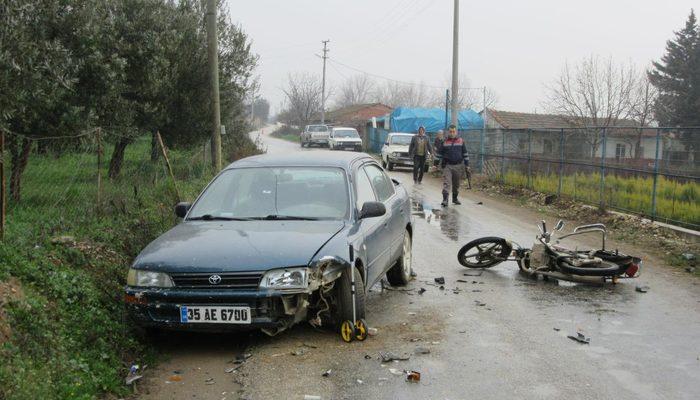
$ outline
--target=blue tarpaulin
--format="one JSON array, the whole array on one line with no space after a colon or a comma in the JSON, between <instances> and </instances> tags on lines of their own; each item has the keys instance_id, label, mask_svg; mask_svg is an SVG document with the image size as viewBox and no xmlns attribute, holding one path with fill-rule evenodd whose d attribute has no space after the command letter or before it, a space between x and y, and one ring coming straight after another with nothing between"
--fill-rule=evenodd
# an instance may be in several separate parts
<instances>
[{"instance_id":1,"label":"blue tarpaulin","mask_svg":"<svg viewBox=\"0 0 700 400\"><path fill-rule=\"evenodd\" d=\"M438 108L414 108L400 107L395 109L389 116L390 120L391 132L397 132L416 133L418 129L421 125L425 127L427 132L436 132L443 129L448 125L451 118L450 113L447 114L447 125L445 119L445 110ZM483 122L482 117L473 110L460 110L458 117L458 130L481 129Z\"/></svg>"}]
</instances>

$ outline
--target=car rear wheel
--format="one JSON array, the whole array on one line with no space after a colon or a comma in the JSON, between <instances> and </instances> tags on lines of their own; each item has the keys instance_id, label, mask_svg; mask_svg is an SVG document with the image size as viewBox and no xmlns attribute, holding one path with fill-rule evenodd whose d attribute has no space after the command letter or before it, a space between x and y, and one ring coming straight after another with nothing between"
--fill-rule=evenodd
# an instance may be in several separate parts
<instances>
[{"instance_id":1,"label":"car rear wheel","mask_svg":"<svg viewBox=\"0 0 700 400\"><path fill-rule=\"evenodd\" d=\"M332 319L334 323L338 326L344 321L348 320L352 321L353 317L352 301L351 280L349 270L345 270L336 282L335 295L335 308ZM365 318L365 290L362 277L358 269L354 268L355 277L356 299L356 319Z\"/></svg>"},{"instance_id":2,"label":"car rear wheel","mask_svg":"<svg viewBox=\"0 0 700 400\"><path fill-rule=\"evenodd\" d=\"M387 168L389 171L393 171L394 167L394 163L390 162L392 161L387 161Z\"/></svg>"},{"instance_id":3,"label":"car rear wheel","mask_svg":"<svg viewBox=\"0 0 700 400\"><path fill-rule=\"evenodd\" d=\"M387 279L392 286L405 286L410 281L412 269L412 244L410 232L405 231L403 241L402 252L401 256L394 266L387 272Z\"/></svg>"}]
</instances>

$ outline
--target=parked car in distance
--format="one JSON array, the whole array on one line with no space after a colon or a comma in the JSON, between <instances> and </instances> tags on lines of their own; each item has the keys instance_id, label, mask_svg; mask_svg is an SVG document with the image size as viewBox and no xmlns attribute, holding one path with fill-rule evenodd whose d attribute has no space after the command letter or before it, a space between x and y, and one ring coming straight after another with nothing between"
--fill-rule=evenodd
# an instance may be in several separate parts
<instances>
[{"instance_id":1,"label":"parked car in distance","mask_svg":"<svg viewBox=\"0 0 700 400\"><path fill-rule=\"evenodd\" d=\"M305 152L285 155L259 155L234 162L216 176L193 203L178 203L174 212L184 220L151 243L138 255L128 272L125 299L129 315L135 323L144 328L184 329L218 331L248 329L261 329L272 336L299 322L308 321L317 326L337 327L343 320L352 320L351 271L355 273L357 318L365 318L365 290L386 276L391 285L405 285L411 277L413 228L409 195L399 182L391 179L373 158L363 153L344 153Z\"/></svg>"},{"instance_id":2,"label":"parked car in distance","mask_svg":"<svg viewBox=\"0 0 700 400\"><path fill-rule=\"evenodd\" d=\"M409 147L412 139L415 134L411 133L392 132L388 134L387 139L381 150L381 154L382 166L391 171L397 166L413 167L414 161L409 152ZM426 162L424 170L426 172L428 171L430 163Z\"/></svg>"},{"instance_id":3,"label":"parked car in distance","mask_svg":"<svg viewBox=\"0 0 700 400\"><path fill-rule=\"evenodd\" d=\"M306 125L304 131L300 135L300 142L302 147L308 147L312 145L324 146L328 146L328 141L330 129L327 125L318 124L316 125Z\"/></svg>"},{"instance_id":4,"label":"parked car in distance","mask_svg":"<svg viewBox=\"0 0 700 400\"><path fill-rule=\"evenodd\" d=\"M329 140L329 148L332 150L341 150L362 151L362 141L356 129L344 127L335 127L330 131Z\"/></svg>"}]
</instances>

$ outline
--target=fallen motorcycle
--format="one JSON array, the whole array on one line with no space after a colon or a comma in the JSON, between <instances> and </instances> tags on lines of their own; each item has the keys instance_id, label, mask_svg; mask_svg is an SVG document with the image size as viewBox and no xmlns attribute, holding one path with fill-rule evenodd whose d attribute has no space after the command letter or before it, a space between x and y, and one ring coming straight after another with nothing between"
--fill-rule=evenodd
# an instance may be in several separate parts
<instances>
[{"instance_id":1,"label":"fallen motorcycle","mask_svg":"<svg viewBox=\"0 0 700 400\"><path fill-rule=\"evenodd\" d=\"M599 283L609 281L615 283L622 278L635 278L639 276L642 262L640 258L624 254L616 250L611 252L605 248L607 231L605 225L601 224L584 225L576 227L572 233L558 236L552 244L552 232L548 232L544 220L538 227L540 231L532 248L524 248L512 241L498 237L485 237L474 240L463 246L458 253L458 259L461 265L470 268L489 268L506 261L516 261L521 271L534 276L540 275L562 280ZM564 238L591 233L598 233L602 235L602 249L588 250L569 249L559 244ZM560 220L554 228L555 233L562 230L564 222Z\"/></svg>"}]
</instances>

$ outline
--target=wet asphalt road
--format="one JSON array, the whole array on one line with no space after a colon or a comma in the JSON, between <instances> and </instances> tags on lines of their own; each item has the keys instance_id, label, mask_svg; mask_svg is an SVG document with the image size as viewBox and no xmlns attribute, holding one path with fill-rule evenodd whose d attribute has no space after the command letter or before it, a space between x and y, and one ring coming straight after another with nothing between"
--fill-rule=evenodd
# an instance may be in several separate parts
<instances>
[{"instance_id":1,"label":"wet asphalt road","mask_svg":"<svg viewBox=\"0 0 700 400\"><path fill-rule=\"evenodd\" d=\"M480 236L505 236L529 247L537 231L536 222L544 216L479 193L463 193L463 205L440 210L439 180L427 176L422 185L413 187L409 170L391 173L408 186L414 205L415 228L414 247L414 269L419 275L404 291L371 289L367 302L367 322L379 332L364 342L343 343L337 334L315 330L304 323L271 339L260 333L231 335L169 334L158 347L164 360L149 374L141 390L143 399L303 399L306 394L328 399L465 399L472 398L559 399L700 399L700 287L696 279L661 264L657 257L629 244L613 243L608 246L644 256L645 266L640 279L614 285L598 286L539 281L521 275L514 263L506 263L484 271L470 271L457 264L456 253L463 244ZM328 151L324 149L302 150L297 144L263 136L268 152L303 151ZM377 357L380 351L411 355L411 359L382 365ZM389 369L421 371L421 383L407 383L403 376L393 375ZM253 356L234 372L224 372L238 353L249 353ZM592 339L589 345L579 344L566 337L580 331ZM438 289L433 278L441 276L446 279L445 290ZM634 291L637 283L651 286L647 294ZM178 371L181 381L167 383L174 371ZM415 354L417 347L427 348L430 354ZM593 238L577 243L582 246L597 242ZM321 377L330 368L330 377Z\"/></svg>"}]
</instances>

